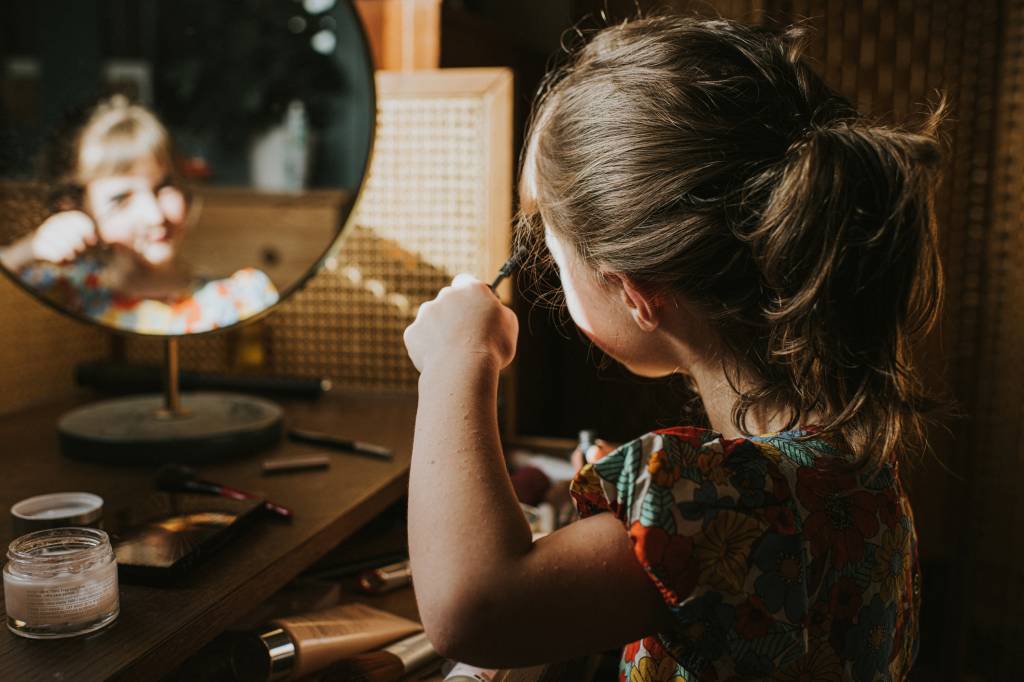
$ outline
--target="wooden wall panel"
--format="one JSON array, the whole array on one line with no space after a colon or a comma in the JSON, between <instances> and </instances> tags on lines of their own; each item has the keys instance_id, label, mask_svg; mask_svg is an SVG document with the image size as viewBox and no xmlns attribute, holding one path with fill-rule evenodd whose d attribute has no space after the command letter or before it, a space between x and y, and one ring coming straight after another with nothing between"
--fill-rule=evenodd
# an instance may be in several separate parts
<instances>
[{"instance_id":1,"label":"wooden wall panel","mask_svg":"<svg viewBox=\"0 0 1024 682\"><path fill-rule=\"evenodd\" d=\"M1014 0L1003 3L1000 24L1002 42L989 41L977 57L982 64L993 59L1000 65L996 89L984 99L995 109L994 143L989 163L974 165L971 172L990 180L991 222L984 226L971 223L965 241L980 267L967 271L976 281L968 292L979 294L965 306L975 310L977 356L972 375L963 379L972 383L970 439L962 441L969 464L961 496L966 528L960 550L967 559L962 573L961 610L966 627L959 648L965 676L990 680L1015 679L1024 665L1024 649L1020 644L1024 631L1024 546L1020 541L1020 525L1024 518L1024 502L1018 490L1024 471L1024 363L1019 352L1024 333L1024 2Z\"/></svg>"},{"instance_id":2,"label":"wooden wall panel","mask_svg":"<svg viewBox=\"0 0 1024 682\"><path fill-rule=\"evenodd\" d=\"M440 30L441 0L355 0L355 6L364 24L374 64L379 70L412 70L437 68L440 64Z\"/></svg>"}]
</instances>

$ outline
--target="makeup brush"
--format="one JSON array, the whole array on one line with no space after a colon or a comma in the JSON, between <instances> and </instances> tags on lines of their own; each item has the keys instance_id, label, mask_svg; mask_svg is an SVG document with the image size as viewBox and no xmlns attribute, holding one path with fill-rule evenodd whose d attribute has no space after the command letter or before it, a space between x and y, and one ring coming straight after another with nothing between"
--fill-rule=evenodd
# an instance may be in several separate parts
<instances>
[{"instance_id":1,"label":"makeup brush","mask_svg":"<svg viewBox=\"0 0 1024 682\"><path fill-rule=\"evenodd\" d=\"M513 253L505 263L500 268L498 274L490 286L492 290L497 288L500 283L511 274L512 271L522 265L528 253L528 249L524 246L520 246Z\"/></svg>"},{"instance_id":2,"label":"makeup brush","mask_svg":"<svg viewBox=\"0 0 1024 682\"><path fill-rule=\"evenodd\" d=\"M320 679L325 682L395 682L411 671L439 658L439 654L434 650L425 633L420 632L377 651L365 653L342 660L330 667Z\"/></svg>"},{"instance_id":3,"label":"makeup brush","mask_svg":"<svg viewBox=\"0 0 1024 682\"><path fill-rule=\"evenodd\" d=\"M189 467L178 464L169 464L163 466L158 470L156 484L160 490L172 492L193 492L217 495L231 499L242 500L254 499L263 501L263 505L266 510L282 518L291 519L293 515L292 510L265 499L259 495L209 481L199 479L195 470Z\"/></svg>"}]
</instances>

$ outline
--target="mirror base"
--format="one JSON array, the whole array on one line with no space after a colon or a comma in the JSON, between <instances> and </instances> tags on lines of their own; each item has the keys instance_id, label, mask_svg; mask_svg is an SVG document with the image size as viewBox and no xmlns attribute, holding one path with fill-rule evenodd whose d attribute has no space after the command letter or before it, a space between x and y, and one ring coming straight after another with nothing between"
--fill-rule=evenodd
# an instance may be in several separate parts
<instances>
[{"instance_id":1,"label":"mirror base","mask_svg":"<svg viewBox=\"0 0 1024 682\"><path fill-rule=\"evenodd\" d=\"M157 465L169 462L202 463L251 454L274 446L282 437L283 411L275 403L262 399L234 393L205 392L187 393L180 395L184 415L169 419L161 414L164 407L164 396L155 394L103 401L81 407L64 414L58 422L58 434L62 454L71 458L125 465Z\"/></svg>"}]
</instances>

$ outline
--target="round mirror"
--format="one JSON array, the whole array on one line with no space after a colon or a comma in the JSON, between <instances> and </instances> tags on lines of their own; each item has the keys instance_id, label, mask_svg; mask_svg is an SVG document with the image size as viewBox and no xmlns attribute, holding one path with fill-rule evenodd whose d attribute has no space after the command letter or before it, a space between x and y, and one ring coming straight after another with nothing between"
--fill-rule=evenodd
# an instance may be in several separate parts
<instances>
[{"instance_id":1,"label":"round mirror","mask_svg":"<svg viewBox=\"0 0 1024 682\"><path fill-rule=\"evenodd\" d=\"M372 64L361 24L350 0L252 0L222 3L205 0L88 1L18 0L0 5L0 261L6 274L44 301L70 315L123 333L168 336L207 333L259 317L299 288L318 269L348 218L366 171L373 139L375 108Z\"/></svg>"}]
</instances>

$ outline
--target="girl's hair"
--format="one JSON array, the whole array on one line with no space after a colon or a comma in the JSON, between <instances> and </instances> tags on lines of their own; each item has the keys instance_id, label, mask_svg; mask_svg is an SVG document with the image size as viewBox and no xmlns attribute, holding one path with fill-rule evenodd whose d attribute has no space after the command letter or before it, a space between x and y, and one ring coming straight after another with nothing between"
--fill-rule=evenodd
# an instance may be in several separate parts
<instances>
[{"instance_id":1,"label":"girl's hair","mask_svg":"<svg viewBox=\"0 0 1024 682\"><path fill-rule=\"evenodd\" d=\"M65 200L72 199L77 204L84 186L94 179L108 175L130 172L141 159L152 157L158 165L174 177L174 168L172 142L168 131L152 112L140 105L131 103L124 95L115 95L101 101L81 116L69 120L60 128L45 160L45 174L56 189L56 195Z\"/></svg>"},{"instance_id":2,"label":"girl's hair","mask_svg":"<svg viewBox=\"0 0 1024 682\"><path fill-rule=\"evenodd\" d=\"M924 444L925 413L934 406L912 366L912 344L935 323L943 287L932 198L941 158L937 130L946 105L942 100L918 132L871 122L821 80L801 56L804 31L796 27L783 32L728 21L656 15L601 30L545 81L530 125L520 177L520 236L547 226L596 271L624 273L652 287L677 291L702 309L723 343L722 361L728 377L743 364L753 369L761 383L741 394L731 418L744 434L748 412L755 404L791 410L790 430L815 411L821 416L819 435L836 437L857 456L857 464L892 462L896 453Z\"/></svg>"},{"instance_id":3,"label":"girl's hair","mask_svg":"<svg viewBox=\"0 0 1024 682\"><path fill-rule=\"evenodd\" d=\"M131 103L123 95L115 95L95 108L75 141L76 158L73 178L81 185L97 177L111 174L129 172L140 159L152 156L160 166L170 171L173 167L171 139L166 129L156 116L143 106Z\"/></svg>"}]
</instances>

